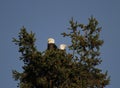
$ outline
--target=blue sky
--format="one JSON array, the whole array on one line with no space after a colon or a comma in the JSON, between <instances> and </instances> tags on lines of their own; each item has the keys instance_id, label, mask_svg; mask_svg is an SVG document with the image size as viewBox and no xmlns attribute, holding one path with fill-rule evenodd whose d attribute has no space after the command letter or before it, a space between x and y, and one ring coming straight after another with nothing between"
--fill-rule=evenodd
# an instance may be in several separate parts
<instances>
[{"instance_id":1,"label":"blue sky","mask_svg":"<svg viewBox=\"0 0 120 88\"><path fill-rule=\"evenodd\" d=\"M18 33L22 27L22 25L26 27L28 31L33 31L36 35L37 40L36 43L37 48L42 51L46 49L47 45L47 40L50 36L51 37L55 38L57 46L58 44L63 43L69 44L69 40L64 38L59 33L66 32L68 27L69 27L69 21L72 17L79 22L85 24L88 22L88 18L92 15L99 21L99 25L102 26L102 30L101 37L104 41L105 42L102 47L101 50L101 56L103 60L103 62L100 66L103 70L104 71L108 70L109 74L111 77L111 81L110 85L105 88L118 88L120 83L119 79L120 69L119 70L120 64L119 65L120 59L120 51L119 53L120 45L120 34L119 36L120 30L120 10L120 0L0 0L0 52L0 88L17 88L17 82L12 79L12 70L15 69L19 71L21 71L22 62L19 59L18 47L13 44L12 39L13 37L17 37Z\"/></svg>"}]
</instances>

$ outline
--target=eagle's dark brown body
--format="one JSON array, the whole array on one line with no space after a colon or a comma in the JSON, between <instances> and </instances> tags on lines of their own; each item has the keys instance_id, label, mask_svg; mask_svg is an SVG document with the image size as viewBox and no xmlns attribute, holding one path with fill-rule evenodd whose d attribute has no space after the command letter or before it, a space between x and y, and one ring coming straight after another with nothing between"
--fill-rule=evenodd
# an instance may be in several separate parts
<instances>
[{"instance_id":1,"label":"eagle's dark brown body","mask_svg":"<svg viewBox=\"0 0 120 88\"><path fill-rule=\"evenodd\" d=\"M54 43L50 43L49 45L48 43L47 50L56 50L57 48L57 47Z\"/></svg>"}]
</instances>

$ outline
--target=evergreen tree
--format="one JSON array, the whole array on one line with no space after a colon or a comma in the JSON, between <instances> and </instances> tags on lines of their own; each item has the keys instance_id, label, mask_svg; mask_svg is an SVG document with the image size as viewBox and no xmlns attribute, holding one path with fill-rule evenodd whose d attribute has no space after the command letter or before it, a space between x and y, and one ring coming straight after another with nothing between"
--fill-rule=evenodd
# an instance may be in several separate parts
<instances>
[{"instance_id":1,"label":"evergreen tree","mask_svg":"<svg viewBox=\"0 0 120 88\"><path fill-rule=\"evenodd\" d=\"M87 25L81 24L77 23L79 22L74 22L73 19L70 22L70 24L69 33L62 33L63 37L69 37L71 40L71 45L68 46L69 50L73 52L71 53L67 53L66 50L58 50L60 49L52 50L46 50L42 52L37 50L36 46L35 45L35 34L31 32L29 33L25 30L27 29L23 27L20 32L18 36L18 39L14 38L13 37L13 42L17 45L19 46L19 51L21 54L20 61L21 59L24 63L23 67L23 72L21 73L15 70L13 70L13 76L15 80L19 80L20 81L18 85L18 87L23 88L102 88L109 84L110 79L108 76L107 71L104 73L102 73L102 69L99 69L98 66L102 61L100 57L100 48L103 44L103 40L101 40L99 36L100 36L101 27L98 27L98 22L95 18L91 17L90 19L89 17L89 22Z\"/></svg>"}]
</instances>

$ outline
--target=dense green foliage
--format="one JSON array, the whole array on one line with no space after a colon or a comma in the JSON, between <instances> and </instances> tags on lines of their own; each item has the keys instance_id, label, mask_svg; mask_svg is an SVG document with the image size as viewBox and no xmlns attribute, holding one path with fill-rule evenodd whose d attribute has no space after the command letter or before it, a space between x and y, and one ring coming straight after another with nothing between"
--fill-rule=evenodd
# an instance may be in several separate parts
<instances>
[{"instance_id":1,"label":"dense green foliage","mask_svg":"<svg viewBox=\"0 0 120 88\"><path fill-rule=\"evenodd\" d=\"M20 60L24 61L23 71L22 73L18 72L15 70L13 70L13 76L15 80L19 80L20 82L17 87L24 88L102 88L109 84L109 78L107 72L103 73L101 69L97 68L97 67L102 61L100 57L100 48L104 41L99 38L101 29L102 28L98 27L98 22L95 18L91 17L90 19L89 17L89 22L87 25L81 24L78 23L73 21L73 18L70 22L70 27L68 30L71 32L67 33L62 33L63 37L69 37L71 41L71 43L68 48L73 53L67 53L66 51L57 49L58 50L52 50L38 51L35 45L35 36L33 32L28 33L24 27L21 30L18 36L18 39L14 38L13 37L13 42L17 45L19 46L19 51L21 54Z\"/></svg>"}]
</instances>

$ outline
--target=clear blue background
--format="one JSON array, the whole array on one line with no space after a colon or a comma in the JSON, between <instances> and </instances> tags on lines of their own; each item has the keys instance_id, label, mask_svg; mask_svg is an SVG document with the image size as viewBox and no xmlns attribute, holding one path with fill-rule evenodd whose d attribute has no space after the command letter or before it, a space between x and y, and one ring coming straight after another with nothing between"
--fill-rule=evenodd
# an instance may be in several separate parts
<instances>
[{"instance_id":1,"label":"clear blue background","mask_svg":"<svg viewBox=\"0 0 120 88\"><path fill-rule=\"evenodd\" d=\"M28 31L32 30L36 35L37 40L36 43L37 48L42 51L46 49L47 45L47 40L50 36L51 37L55 38L57 46L61 43L64 43L69 44L69 40L64 38L60 35L60 33L65 32L69 26L69 21L72 17L79 22L86 24L88 22L88 18L92 15L99 21L99 25L102 26L103 31L102 29L101 38L105 40L103 41L105 42L101 49L101 56L103 60L103 62L100 66L103 70L104 73L107 69L111 77L111 81L110 85L105 88L119 88L120 82L120 63L119 65L120 59L120 50L119 52L120 46L120 16L120 0L0 0L0 88L17 88L17 83L12 77L12 71L13 69L17 69L18 71L22 71L21 67L22 63L19 59L20 54L18 52L18 47L14 45L13 41L12 43L12 38L18 36L18 33L22 27L22 25L26 27Z\"/></svg>"}]
</instances>

